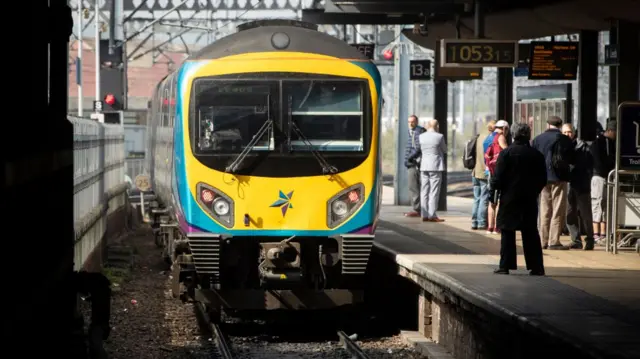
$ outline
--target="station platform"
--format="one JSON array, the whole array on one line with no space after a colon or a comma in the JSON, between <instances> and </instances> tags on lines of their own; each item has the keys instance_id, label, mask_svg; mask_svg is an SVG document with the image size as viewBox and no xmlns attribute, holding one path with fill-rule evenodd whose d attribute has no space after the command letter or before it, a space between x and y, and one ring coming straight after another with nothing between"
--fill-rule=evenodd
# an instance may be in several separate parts
<instances>
[{"instance_id":1,"label":"station platform","mask_svg":"<svg viewBox=\"0 0 640 359\"><path fill-rule=\"evenodd\" d=\"M453 304L477 307L483 311L486 320L497 321L540 337L553 338L560 346L572 348L567 351L581 358L637 358L640 353L640 256L634 252L624 252L614 255L599 248L593 251L574 250L558 251L543 251L546 277L531 277L526 270L520 241L518 245L518 271L512 271L510 275L496 275L492 273L499 261L500 236L471 230L470 223L472 199L448 197L448 211L437 214L446 221L441 223L422 223L420 219L403 217L408 208L392 206L393 188L385 186L380 226L376 236L376 250L394 261L397 265L399 274L415 282L432 296L440 296ZM464 353L467 349L455 348L453 339L448 347L456 358L469 357ZM520 355L513 353L513 357L533 357L526 354ZM442 336L443 329L432 328L434 336L437 329ZM561 242L568 244L570 238L564 237Z\"/></svg>"}]
</instances>

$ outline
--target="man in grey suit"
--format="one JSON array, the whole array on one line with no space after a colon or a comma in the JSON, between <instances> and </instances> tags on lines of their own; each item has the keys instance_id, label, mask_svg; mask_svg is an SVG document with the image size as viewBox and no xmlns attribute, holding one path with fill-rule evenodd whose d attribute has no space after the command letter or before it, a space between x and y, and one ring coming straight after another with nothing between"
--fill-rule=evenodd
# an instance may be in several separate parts
<instances>
[{"instance_id":1,"label":"man in grey suit","mask_svg":"<svg viewBox=\"0 0 640 359\"><path fill-rule=\"evenodd\" d=\"M443 222L444 220L437 217L436 212L441 186L443 173L445 169L445 156L447 148L443 134L439 133L439 125L437 120L433 119L428 122L427 131L423 133L419 136L420 149L419 154L421 157L420 167L421 175L421 214L423 222Z\"/></svg>"}]
</instances>

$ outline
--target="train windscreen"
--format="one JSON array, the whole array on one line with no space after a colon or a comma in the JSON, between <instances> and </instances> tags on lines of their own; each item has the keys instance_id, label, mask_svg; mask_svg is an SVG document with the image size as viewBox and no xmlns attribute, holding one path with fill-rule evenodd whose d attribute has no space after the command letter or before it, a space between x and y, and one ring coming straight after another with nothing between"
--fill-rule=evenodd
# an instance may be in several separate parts
<instances>
[{"instance_id":1,"label":"train windscreen","mask_svg":"<svg viewBox=\"0 0 640 359\"><path fill-rule=\"evenodd\" d=\"M268 84L252 83L220 82L214 83L205 83L196 92L196 123L195 134L196 140L195 149L198 154L240 153L250 144L254 136L258 134L270 117L270 106L271 88ZM252 151L269 151L274 149L273 130L263 132L251 147Z\"/></svg>"},{"instance_id":2,"label":"train windscreen","mask_svg":"<svg viewBox=\"0 0 640 359\"><path fill-rule=\"evenodd\" d=\"M283 92L288 100L287 108L285 112L289 114L290 119L299 131L290 131L290 149L296 151L303 151L311 149L322 151L360 152L364 151L364 137L363 82L346 80L290 80L283 82Z\"/></svg>"}]
</instances>

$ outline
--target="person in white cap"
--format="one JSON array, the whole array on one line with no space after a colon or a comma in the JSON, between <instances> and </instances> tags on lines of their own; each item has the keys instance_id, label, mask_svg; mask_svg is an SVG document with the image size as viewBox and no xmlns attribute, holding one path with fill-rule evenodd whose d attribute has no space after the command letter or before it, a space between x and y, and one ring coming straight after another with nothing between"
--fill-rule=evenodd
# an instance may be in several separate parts
<instances>
[{"instance_id":1,"label":"person in white cap","mask_svg":"<svg viewBox=\"0 0 640 359\"><path fill-rule=\"evenodd\" d=\"M496 123L493 137L485 152L485 161L489 175L489 183L491 183L491 177L495 171L496 162L501 151L508 147L506 135L507 136L509 125L505 120L500 120ZM492 234L499 234L500 230L496 226L497 204L493 197L490 194L490 202L488 207L487 222L488 226L487 233ZM489 184L489 193L493 193L492 189Z\"/></svg>"}]
</instances>

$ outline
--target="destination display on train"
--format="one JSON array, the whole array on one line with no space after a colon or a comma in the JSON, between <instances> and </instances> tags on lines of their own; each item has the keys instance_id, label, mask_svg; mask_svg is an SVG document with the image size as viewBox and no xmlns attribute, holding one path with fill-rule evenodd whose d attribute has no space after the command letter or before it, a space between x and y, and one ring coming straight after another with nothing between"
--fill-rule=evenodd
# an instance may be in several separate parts
<instances>
[{"instance_id":1,"label":"destination display on train","mask_svg":"<svg viewBox=\"0 0 640 359\"><path fill-rule=\"evenodd\" d=\"M531 42L531 52L529 64L529 72L528 79L533 80L576 80L577 76L578 58L579 50L577 42Z\"/></svg>"}]
</instances>

